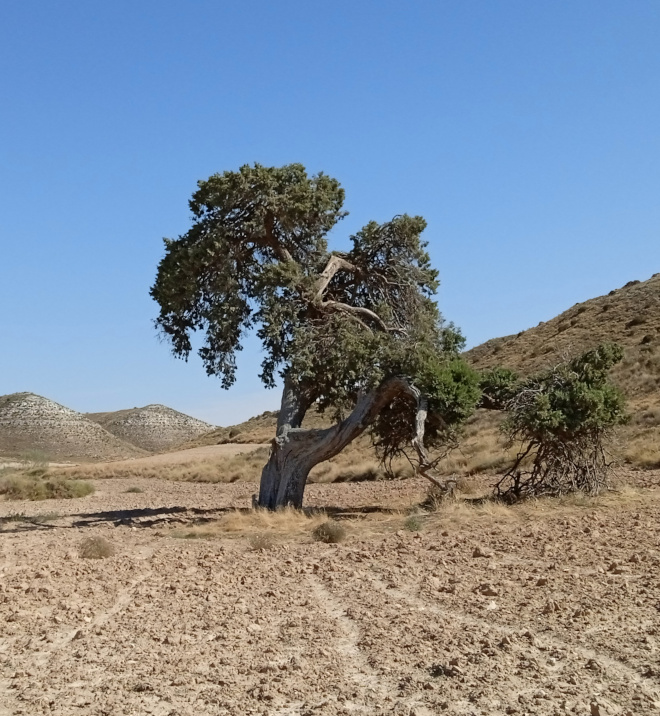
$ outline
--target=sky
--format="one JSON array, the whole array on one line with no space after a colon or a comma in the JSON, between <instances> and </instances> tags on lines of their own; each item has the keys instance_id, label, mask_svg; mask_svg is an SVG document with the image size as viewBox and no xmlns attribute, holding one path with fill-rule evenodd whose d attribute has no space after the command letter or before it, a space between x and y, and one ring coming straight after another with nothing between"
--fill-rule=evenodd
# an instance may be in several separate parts
<instances>
[{"instance_id":1,"label":"sky","mask_svg":"<svg viewBox=\"0 0 660 716\"><path fill-rule=\"evenodd\" d=\"M239 382L227 392L206 375L199 359L175 360L152 326L158 307L148 296L163 249L162 238L182 235L192 223L187 203L199 179L252 162L275 166L301 161L311 174L322 171L337 178L345 188L348 217L333 230L331 246L345 249L349 236L370 220L385 221L398 213L421 214L428 222L425 238L442 282L438 297L442 313L461 327L470 346L531 327L580 302L660 271L660 8L658 0L423 0L336 0L330 4L289 0L82 1L5 0L0 11L0 394L29 390L85 413L161 403L216 424L231 425L279 404L279 394L259 385L259 343L249 339L239 359Z\"/></svg>"}]
</instances>

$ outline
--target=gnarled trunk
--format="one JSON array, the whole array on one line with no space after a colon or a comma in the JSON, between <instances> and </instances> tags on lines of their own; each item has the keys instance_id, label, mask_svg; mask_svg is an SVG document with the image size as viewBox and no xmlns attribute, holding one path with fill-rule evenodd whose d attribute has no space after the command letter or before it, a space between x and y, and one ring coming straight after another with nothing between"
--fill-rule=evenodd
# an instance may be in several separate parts
<instances>
[{"instance_id":1,"label":"gnarled trunk","mask_svg":"<svg viewBox=\"0 0 660 716\"><path fill-rule=\"evenodd\" d=\"M370 426L383 408L390 404L397 395L408 394L416 400L418 405L415 440L413 445L419 456L421 474L439 487L444 486L428 474L428 460L423 444L426 401L404 377L394 377L386 380L377 388L359 399L352 413L345 419L331 428L306 430L300 427L309 402L290 380L286 380L278 422L276 436L273 440L268 462L262 471L258 506L273 510L286 506L302 507L304 490L309 473L314 466L336 455Z\"/></svg>"}]
</instances>

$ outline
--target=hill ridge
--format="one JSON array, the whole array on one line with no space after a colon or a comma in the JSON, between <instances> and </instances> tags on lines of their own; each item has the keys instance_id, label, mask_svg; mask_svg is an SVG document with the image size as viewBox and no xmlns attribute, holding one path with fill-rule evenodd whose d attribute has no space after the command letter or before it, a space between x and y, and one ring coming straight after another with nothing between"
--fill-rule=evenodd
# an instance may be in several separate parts
<instances>
[{"instance_id":1,"label":"hill ridge","mask_svg":"<svg viewBox=\"0 0 660 716\"><path fill-rule=\"evenodd\" d=\"M0 452L14 457L30 451L40 451L48 460L97 460L120 459L144 455L144 451L110 433L96 423L86 418L83 414L40 395L27 391L0 396Z\"/></svg>"},{"instance_id":2,"label":"hill ridge","mask_svg":"<svg viewBox=\"0 0 660 716\"><path fill-rule=\"evenodd\" d=\"M150 452L159 452L177 447L215 429L215 426L161 404L153 403L145 406L102 413L87 413L86 417L95 422L114 435Z\"/></svg>"}]
</instances>

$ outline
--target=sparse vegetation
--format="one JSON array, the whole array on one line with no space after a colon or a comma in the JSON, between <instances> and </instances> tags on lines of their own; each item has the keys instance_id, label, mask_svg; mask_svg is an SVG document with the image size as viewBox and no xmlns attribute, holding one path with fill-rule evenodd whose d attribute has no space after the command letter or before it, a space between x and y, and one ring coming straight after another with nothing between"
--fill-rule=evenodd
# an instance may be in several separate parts
<instances>
[{"instance_id":1,"label":"sparse vegetation","mask_svg":"<svg viewBox=\"0 0 660 716\"><path fill-rule=\"evenodd\" d=\"M313 532L313 536L315 540L329 544L334 544L342 542L346 536L346 529L336 521L330 520L319 525Z\"/></svg>"},{"instance_id":2,"label":"sparse vegetation","mask_svg":"<svg viewBox=\"0 0 660 716\"><path fill-rule=\"evenodd\" d=\"M83 540L79 548L79 556L84 559L101 559L108 558L114 555L115 551L113 546L106 538L99 536L92 536Z\"/></svg>"},{"instance_id":3,"label":"sparse vegetation","mask_svg":"<svg viewBox=\"0 0 660 716\"><path fill-rule=\"evenodd\" d=\"M267 532L260 532L249 537L249 546L253 551L270 550L275 546L275 541L273 535Z\"/></svg>"},{"instance_id":4,"label":"sparse vegetation","mask_svg":"<svg viewBox=\"0 0 660 716\"><path fill-rule=\"evenodd\" d=\"M125 492L128 493L139 494L144 492L145 491L141 488L137 486L133 486L128 488Z\"/></svg>"},{"instance_id":5,"label":"sparse vegetation","mask_svg":"<svg viewBox=\"0 0 660 716\"><path fill-rule=\"evenodd\" d=\"M409 531L414 532L421 531L424 525L424 519L419 515L414 514L409 516L408 516L404 522L404 528Z\"/></svg>"},{"instance_id":6,"label":"sparse vegetation","mask_svg":"<svg viewBox=\"0 0 660 716\"><path fill-rule=\"evenodd\" d=\"M4 495L5 499L14 500L74 499L86 496L94 492L94 486L85 481L70 479L60 476L48 474L42 469L32 469L25 471L17 469L6 469L0 473L0 495Z\"/></svg>"}]
</instances>

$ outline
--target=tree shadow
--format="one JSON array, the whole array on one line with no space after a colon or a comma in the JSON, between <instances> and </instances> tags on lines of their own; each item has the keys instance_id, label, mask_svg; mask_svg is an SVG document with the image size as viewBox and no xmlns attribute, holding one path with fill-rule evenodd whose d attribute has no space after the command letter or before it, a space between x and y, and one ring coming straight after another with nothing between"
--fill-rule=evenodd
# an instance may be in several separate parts
<instances>
[{"instance_id":1,"label":"tree shadow","mask_svg":"<svg viewBox=\"0 0 660 716\"><path fill-rule=\"evenodd\" d=\"M0 518L0 534L20 533L31 531L48 531L53 529L82 528L91 527L103 524L111 524L116 527L127 526L143 529L168 525L203 525L216 521L226 514L236 512L247 514L252 512L253 508L224 507L203 509L180 506L168 507L125 509L78 513L71 515L28 515L18 514ZM302 509L304 513L310 515L324 513L334 520L358 519L370 514L396 514L400 510L378 506L365 506L352 508L333 506L315 506ZM64 519L73 520L68 524L57 524Z\"/></svg>"}]
</instances>

